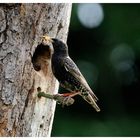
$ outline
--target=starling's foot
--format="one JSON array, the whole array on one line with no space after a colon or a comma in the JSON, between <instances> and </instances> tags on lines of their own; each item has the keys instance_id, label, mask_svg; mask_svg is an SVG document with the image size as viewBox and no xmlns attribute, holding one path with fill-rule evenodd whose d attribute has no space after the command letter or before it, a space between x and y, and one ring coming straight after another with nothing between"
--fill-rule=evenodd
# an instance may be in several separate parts
<instances>
[{"instance_id":1,"label":"starling's foot","mask_svg":"<svg viewBox=\"0 0 140 140\"><path fill-rule=\"evenodd\" d=\"M62 107L66 106L64 105L68 106L73 104L74 103L74 99L69 96L67 97L63 96L63 94L57 94L55 95L54 96L55 101L56 100L58 104L62 104Z\"/></svg>"},{"instance_id":2,"label":"starling's foot","mask_svg":"<svg viewBox=\"0 0 140 140\"><path fill-rule=\"evenodd\" d=\"M74 103L74 99L71 97L73 97L80 94L80 92L77 92L73 93L63 93L62 96L65 97L62 103L62 107L66 106L64 105L68 106L72 105Z\"/></svg>"},{"instance_id":3,"label":"starling's foot","mask_svg":"<svg viewBox=\"0 0 140 140\"><path fill-rule=\"evenodd\" d=\"M72 105L74 103L74 99L70 97L72 96L67 96L69 97L65 97L62 103L62 107L66 106L64 105L68 106Z\"/></svg>"}]
</instances>

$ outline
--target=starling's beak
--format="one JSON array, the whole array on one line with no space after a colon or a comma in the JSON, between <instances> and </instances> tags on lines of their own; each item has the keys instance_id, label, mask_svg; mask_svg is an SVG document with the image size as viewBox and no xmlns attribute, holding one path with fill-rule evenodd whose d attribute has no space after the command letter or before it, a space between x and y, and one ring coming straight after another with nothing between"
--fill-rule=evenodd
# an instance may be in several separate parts
<instances>
[{"instance_id":1,"label":"starling's beak","mask_svg":"<svg viewBox=\"0 0 140 140\"><path fill-rule=\"evenodd\" d=\"M52 38L47 35L45 35L41 37L41 41L44 45L48 45L53 42Z\"/></svg>"}]
</instances>

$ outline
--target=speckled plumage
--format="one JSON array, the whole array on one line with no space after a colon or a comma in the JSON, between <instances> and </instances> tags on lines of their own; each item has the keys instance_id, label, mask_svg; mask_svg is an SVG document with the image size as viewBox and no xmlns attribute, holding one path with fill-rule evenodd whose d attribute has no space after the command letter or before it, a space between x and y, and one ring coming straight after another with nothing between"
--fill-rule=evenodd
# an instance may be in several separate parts
<instances>
[{"instance_id":1,"label":"speckled plumage","mask_svg":"<svg viewBox=\"0 0 140 140\"><path fill-rule=\"evenodd\" d=\"M95 110L99 112L100 110L101 109L97 106L96 102L98 99L93 92L87 83L85 79L76 65L73 61L69 56L68 52L68 48L66 44L62 42L62 41L55 38L52 38L52 42L54 50L52 57L52 70L54 75L58 80L60 83L60 85L69 91L74 93L78 91L83 98L85 100L95 108Z\"/></svg>"}]
</instances>

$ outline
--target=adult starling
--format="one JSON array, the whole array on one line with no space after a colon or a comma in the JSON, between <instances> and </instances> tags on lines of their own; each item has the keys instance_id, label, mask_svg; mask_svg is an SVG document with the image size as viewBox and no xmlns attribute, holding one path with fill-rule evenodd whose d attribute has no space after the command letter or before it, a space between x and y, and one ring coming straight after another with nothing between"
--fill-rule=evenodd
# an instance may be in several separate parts
<instances>
[{"instance_id":1,"label":"adult starling","mask_svg":"<svg viewBox=\"0 0 140 140\"><path fill-rule=\"evenodd\" d=\"M63 94L63 96L69 97L67 99L76 95L81 95L83 98L85 100L94 107L97 112L101 111L99 110L101 109L97 106L96 102L98 99L89 86L84 77L81 73L78 67L77 66L69 56L68 51L68 47L65 43L58 39L54 38L50 38L47 36L45 37L44 35L44 40L52 42L53 48L54 49L53 52L51 60L52 70L54 75L59 82L61 86L65 88L66 89L72 93Z\"/></svg>"}]
</instances>

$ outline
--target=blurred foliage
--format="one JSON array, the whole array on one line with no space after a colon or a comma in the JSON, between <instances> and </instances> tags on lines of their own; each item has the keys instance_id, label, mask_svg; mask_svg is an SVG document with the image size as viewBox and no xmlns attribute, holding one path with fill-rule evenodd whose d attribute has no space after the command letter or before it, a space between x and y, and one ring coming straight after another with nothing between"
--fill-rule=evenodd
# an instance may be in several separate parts
<instances>
[{"instance_id":1,"label":"blurred foliage","mask_svg":"<svg viewBox=\"0 0 140 140\"><path fill-rule=\"evenodd\" d=\"M139 112L140 104L139 98L140 84L140 4L102 4L104 13L104 17L103 21L99 27L91 29L86 28L82 26L77 16L77 4L73 4L72 14L70 28L68 39L69 53L71 57L76 63L99 99L98 104L101 109L100 113L95 112L93 108L80 97L75 97L75 104L69 107L62 108L61 106L57 105L56 112L53 125L52 136L120 136L140 136L140 110Z\"/></svg>"}]
</instances>

